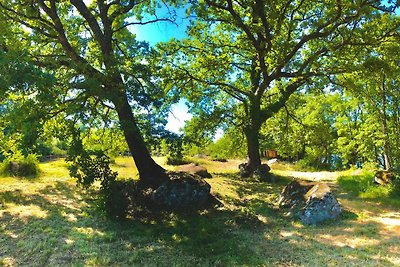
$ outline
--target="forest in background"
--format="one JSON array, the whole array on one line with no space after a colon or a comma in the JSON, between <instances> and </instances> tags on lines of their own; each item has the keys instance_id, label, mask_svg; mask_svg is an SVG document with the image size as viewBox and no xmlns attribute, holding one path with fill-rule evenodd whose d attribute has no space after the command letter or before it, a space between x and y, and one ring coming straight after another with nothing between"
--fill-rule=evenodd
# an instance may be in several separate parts
<instances>
[{"instance_id":1,"label":"forest in background","mask_svg":"<svg viewBox=\"0 0 400 267\"><path fill-rule=\"evenodd\" d=\"M396 3L375 1L323 1L317 4L309 1L266 2L262 1L236 2L229 1L169 2L100 1L89 3L76 0L68 4L55 1L21 1L0 3L1 28L0 61L1 96L0 117L0 159L11 161L28 157L42 159L51 156L69 156L74 158L100 151L108 156L129 155L133 157L142 177L151 184L162 181L150 181L148 177L163 176L163 169L151 159L150 155L168 155L175 162L183 161L183 157L204 154L216 159L247 158L250 169L255 170L261 163L260 157L263 151L276 150L280 158L294 162L305 168L336 170L366 166L387 169L397 169L400 160L399 57L399 20ZM185 9L190 22L185 38L157 44L153 48L144 41L137 41L130 28L159 21L175 23L176 9ZM183 98L193 117L178 134L167 131L165 127L171 106ZM223 137L215 141L215 132L223 130ZM166 11L163 18L157 15L161 9Z\"/></svg>"}]
</instances>

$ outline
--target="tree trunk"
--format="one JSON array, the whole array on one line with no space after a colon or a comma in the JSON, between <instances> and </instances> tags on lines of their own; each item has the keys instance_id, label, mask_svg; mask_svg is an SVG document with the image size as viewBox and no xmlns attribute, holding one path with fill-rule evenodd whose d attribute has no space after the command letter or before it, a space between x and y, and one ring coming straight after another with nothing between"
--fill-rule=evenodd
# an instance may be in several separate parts
<instances>
[{"instance_id":1,"label":"tree trunk","mask_svg":"<svg viewBox=\"0 0 400 267\"><path fill-rule=\"evenodd\" d=\"M113 102L117 111L121 128L123 132L131 154L133 158L139 173L141 184L154 188L158 187L162 182L168 179L164 169L153 160L146 146L146 145L134 118L131 107L125 94L123 93L113 97Z\"/></svg>"},{"instance_id":2,"label":"tree trunk","mask_svg":"<svg viewBox=\"0 0 400 267\"><path fill-rule=\"evenodd\" d=\"M385 170L389 170L391 167L390 147L389 134L389 130L387 124L387 116L386 112L387 104L385 81L385 77L383 77L382 86L382 90L381 94L382 100L382 106L381 115L382 129L384 137L383 152L384 166Z\"/></svg>"},{"instance_id":3,"label":"tree trunk","mask_svg":"<svg viewBox=\"0 0 400 267\"><path fill-rule=\"evenodd\" d=\"M251 171L253 171L257 169L261 164L261 159L259 150L260 146L259 141L259 135L260 127L259 127L252 125L245 129L245 135L247 143L248 164Z\"/></svg>"}]
</instances>

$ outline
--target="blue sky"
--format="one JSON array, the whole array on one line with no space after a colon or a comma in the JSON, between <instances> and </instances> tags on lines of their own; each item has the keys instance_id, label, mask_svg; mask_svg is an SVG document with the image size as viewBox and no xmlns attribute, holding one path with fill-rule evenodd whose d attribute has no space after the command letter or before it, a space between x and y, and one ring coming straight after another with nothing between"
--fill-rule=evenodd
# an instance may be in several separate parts
<instances>
[{"instance_id":1,"label":"blue sky","mask_svg":"<svg viewBox=\"0 0 400 267\"><path fill-rule=\"evenodd\" d=\"M129 29L137 35L137 39L149 42L149 44L153 46L159 42L164 42L168 41L172 38L181 39L186 37L186 29L189 24L189 20L186 16L185 9L179 8L181 9L174 9L176 13L176 18L174 22L175 23L164 21L157 22L144 25L135 25ZM168 17L168 9L164 7L157 10L156 14L158 18L164 18ZM148 19L151 20L156 18L153 16ZM143 21L147 21L144 18Z\"/></svg>"},{"instance_id":2,"label":"blue sky","mask_svg":"<svg viewBox=\"0 0 400 267\"><path fill-rule=\"evenodd\" d=\"M159 42L167 42L172 38L181 39L186 37L186 29L189 24L189 20L186 18L185 9L178 9L176 12L176 18L175 23L167 22L158 22L145 25L136 25L130 28L131 31L135 33L138 40L147 41L152 47ZM177 133L181 133L180 129L183 127L186 121L191 119L192 115L188 113L188 109L184 100L180 100L177 104L173 105L169 114L166 128L171 131ZM167 17L168 13L168 9L164 7L159 9L158 9L156 13L159 18ZM149 19L155 19L153 17Z\"/></svg>"}]
</instances>

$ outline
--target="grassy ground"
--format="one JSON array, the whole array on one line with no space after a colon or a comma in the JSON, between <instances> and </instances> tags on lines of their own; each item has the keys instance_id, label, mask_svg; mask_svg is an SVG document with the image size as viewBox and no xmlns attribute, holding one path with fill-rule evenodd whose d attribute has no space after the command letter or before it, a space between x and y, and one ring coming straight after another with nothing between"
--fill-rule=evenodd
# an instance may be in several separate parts
<instances>
[{"instance_id":1,"label":"grassy ground","mask_svg":"<svg viewBox=\"0 0 400 267\"><path fill-rule=\"evenodd\" d=\"M95 203L86 192L76 187L74 182L68 175L65 164L60 160L41 164L42 174L39 178L27 180L22 178L0 177L0 261L3 266L400 266L400 205L362 196L353 192L341 181L335 189L345 210L342 220L315 227L309 227L283 217L277 208L276 203L280 190L294 175L314 179L326 177L322 174L293 172L288 166L274 165L273 172L280 178L273 184L239 179L236 173L238 161L223 163L197 159L199 163L207 167L214 177L206 180L212 185L213 192L225 205L218 209L183 215L171 214L160 219L113 222L105 219L95 207ZM120 158L113 167L124 177L133 177L136 172L130 158ZM356 175L351 173L328 174L330 183L335 184L336 176L349 177Z\"/></svg>"}]
</instances>

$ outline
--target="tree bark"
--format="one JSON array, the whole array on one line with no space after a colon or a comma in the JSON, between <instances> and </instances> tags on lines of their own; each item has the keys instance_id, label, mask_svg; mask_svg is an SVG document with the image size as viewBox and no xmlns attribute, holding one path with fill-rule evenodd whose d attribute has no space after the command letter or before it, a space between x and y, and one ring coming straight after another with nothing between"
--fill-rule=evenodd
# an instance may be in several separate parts
<instances>
[{"instance_id":1,"label":"tree bark","mask_svg":"<svg viewBox=\"0 0 400 267\"><path fill-rule=\"evenodd\" d=\"M153 160L146 146L146 145L134 118L131 107L128 102L127 97L123 92L112 100L118 114L120 125L123 132L131 154L138 170L140 178L140 182L144 185L154 188L158 187L162 182L168 179L164 169Z\"/></svg>"},{"instance_id":2,"label":"tree bark","mask_svg":"<svg viewBox=\"0 0 400 267\"><path fill-rule=\"evenodd\" d=\"M260 149L259 136L260 127L258 127L254 125L249 125L245 130L245 135L247 144L248 164L249 167L251 171L253 171L257 169L261 164L261 159L259 149Z\"/></svg>"},{"instance_id":3,"label":"tree bark","mask_svg":"<svg viewBox=\"0 0 400 267\"><path fill-rule=\"evenodd\" d=\"M385 170L389 170L391 168L390 145L389 136L389 132L387 124L387 116L386 112L387 104L386 89L385 80L385 76L383 76L382 83L382 90L381 94L382 100L382 106L381 115L382 129L384 137L383 152L384 166Z\"/></svg>"}]
</instances>

